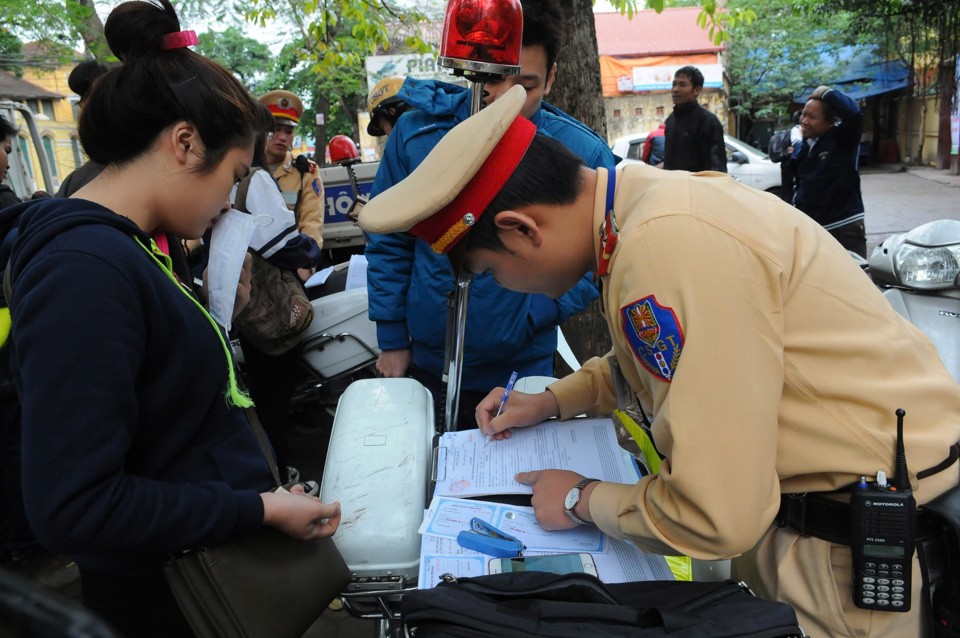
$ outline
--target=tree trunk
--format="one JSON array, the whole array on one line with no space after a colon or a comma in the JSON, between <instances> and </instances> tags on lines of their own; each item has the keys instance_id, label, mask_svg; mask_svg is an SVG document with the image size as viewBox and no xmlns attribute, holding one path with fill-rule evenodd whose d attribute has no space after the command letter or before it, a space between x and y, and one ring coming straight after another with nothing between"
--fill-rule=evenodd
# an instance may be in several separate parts
<instances>
[{"instance_id":1,"label":"tree trunk","mask_svg":"<svg viewBox=\"0 0 960 638\"><path fill-rule=\"evenodd\" d=\"M547 101L570 114L597 132L601 137L606 138L606 127L599 66L598 48L591 0L560 0L566 18L564 44L558 57L556 80Z\"/></svg>"},{"instance_id":2,"label":"tree trunk","mask_svg":"<svg viewBox=\"0 0 960 638\"><path fill-rule=\"evenodd\" d=\"M317 96L315 101L316 107L315 109L318 116L318 121L315 125L314 161L320 166L326 166L325 154L327 141L326 128L326 124L329 118L329 98L322 96Z\"/></svg>"},{"instance_id":3,"label":"tree trunk","mask_svg":"<svg viewBox=\"0 0 960 638\"><path fill-rule=\"evenodd\" d=\"M591 0L560 0L566 19L564 45L558 57L556 79L548 99L551 103L565 111L597 132L602 138L606 139L606 124L600 77L597 40ZM582 362L593 356L606 353L612 346L605 320L600 312L600 305L598 301L584 311L566 321L561 327L575 355ZM558 376L567 372L566 365L559 365Z\"/></svg>"},{"instance_id":4,"label":"tree trunk","mask_svg":"<svg viewBox=\"0 0 960 638\"><path fill-rule=\"evenodd\" d=\"M80 9L78 15L80 33L86 48L85 53L92 56L101 63L105 63L109 60L111 53L104 34L104 26L95 9L93 0L67 0L68 10L72 4L79 5Z\"/></svg>"}]
</instances>

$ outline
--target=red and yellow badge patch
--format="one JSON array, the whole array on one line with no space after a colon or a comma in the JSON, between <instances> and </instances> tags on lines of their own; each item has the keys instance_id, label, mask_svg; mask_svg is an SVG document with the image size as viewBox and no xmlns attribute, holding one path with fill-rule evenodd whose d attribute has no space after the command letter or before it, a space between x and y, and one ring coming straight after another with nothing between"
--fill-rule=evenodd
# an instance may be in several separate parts
<instances>
[{"instance_id":1,"label":"red and yellow badge patch","mask_svg":"<svg viewBox=\"0 0 960 638\"><path fill-rule=\"evenodd\" d=\"M635 355L642 365L653 375L668 383L672 381L683 346L683 333L676 315L672 309L659 304L653 294L624 306L620 309L623 319L623 331Z\"/></svg>"}]
</instances>

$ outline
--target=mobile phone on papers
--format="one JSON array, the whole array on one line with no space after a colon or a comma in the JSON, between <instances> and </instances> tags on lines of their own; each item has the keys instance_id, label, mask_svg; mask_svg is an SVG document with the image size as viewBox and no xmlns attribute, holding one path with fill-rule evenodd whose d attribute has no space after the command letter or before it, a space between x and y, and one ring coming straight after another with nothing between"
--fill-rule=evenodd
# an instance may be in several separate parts
<instances>
[{"instance_id":1,"label":"mobile phone on papers","mask_svg":"<svg viewBox=\"0 0 960 638\"><path fill-rule=\"evenodd\" d=\"M570 553L568 554L538 555L509 558L495 558L490 560L488 564L488 573L493 574L509 572L534 571L540 571L558 574L583 573L598 576L596 565L592 556L587 553Z\"/></svg>"}]
</instances>

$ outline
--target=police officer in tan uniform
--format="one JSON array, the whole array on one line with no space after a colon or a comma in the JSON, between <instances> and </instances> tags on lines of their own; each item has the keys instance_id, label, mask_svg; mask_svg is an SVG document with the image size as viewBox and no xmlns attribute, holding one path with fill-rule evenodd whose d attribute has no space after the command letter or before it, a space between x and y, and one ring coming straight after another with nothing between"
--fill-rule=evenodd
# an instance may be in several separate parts
<instances>
[{"instance_id":1,"label":"police officer in tan uniform","mask_svg":"<svg viewBox=\"0 0 960 638\"><path fill-rule=\"evenodd\" d=\"M921 636L921 574L915 563L910 612L864 611L853 604L850 546L818 537L819 529L796 530L796 516L776 523L784 494L820 493L841 508L837 528L849 531L846 487L881 471L894 475L895 409L906 409L905 445L914 497L920 505L957 486L960 476L953 447L960 438L960 388L947 373L930 341L892 308L834 239L812 220L774 197L744 186L720 173L665 172L631 165L616 173L585 168L559 145L537 134L519 114L525 93L519 87L451 131L412 175L372 200L359 216L363 230L380 233L407 230L473 272L490 272L508 289L559 296L588 271L596 275L614 350L537 394L513 393L497 417L502 388L494 390L477 408L479 427L498 438L509 437L510 429L584 413L608 413L617 406L616 385L624 381L649 418L652 438L663 458L659 472L631 485L605 483L561 469L519 473L516 480L533 486L532 501L542 527L559 530L588 523L650 551L709 559L735 558L735 572L763 595L793 604L806 631L815 636Z\"/></svg>"},{"instance_id":2,"label":"police officer in tan uniform","mask_svg":"<svg viewBox=\"0 0 960 638\"><path fill-rule=\"evenodd\" d=\"M288 208L294 211L300 231L316 240L318 246L323 247L324 197L323 186L316 163L304 156L293 157L291 150L295 129L303 112L303 103L294 93L282 90L273 90L259 98L274 116L276 126L274 132L267 140L265 149L268 162L274 178L279 185Z\"/></svg>"}]
</instances>

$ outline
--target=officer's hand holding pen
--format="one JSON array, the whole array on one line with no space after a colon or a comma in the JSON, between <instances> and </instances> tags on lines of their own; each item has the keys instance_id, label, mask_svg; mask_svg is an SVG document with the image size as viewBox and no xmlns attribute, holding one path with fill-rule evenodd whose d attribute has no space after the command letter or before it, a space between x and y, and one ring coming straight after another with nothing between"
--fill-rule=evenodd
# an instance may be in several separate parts
<instances>
[{"instance_id":1,"label":"officer's hand holding pen","mask_svg":"<svg viewBox=\"0 0 960 638\"><path fill-rule=\"evenodd\" d=\"M510 438L509 428L524 427L540 423L552 417L559 416L559 406L552 392L548 390L537 394L529 394L514 390L509 395L508 407L497 417L505 388L500 387L494 389L478 404L475 415L481 432L486 435L492 435L496 439Z\"/></svg>"}]
</instances>

